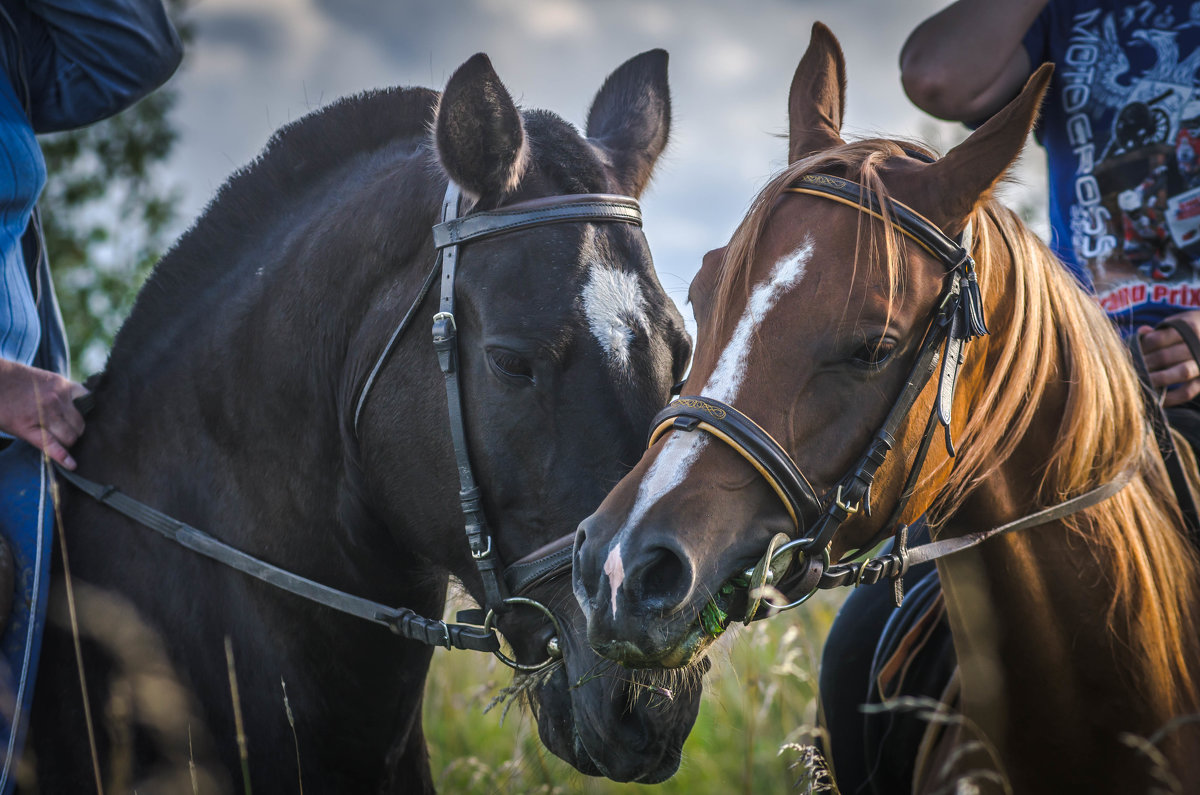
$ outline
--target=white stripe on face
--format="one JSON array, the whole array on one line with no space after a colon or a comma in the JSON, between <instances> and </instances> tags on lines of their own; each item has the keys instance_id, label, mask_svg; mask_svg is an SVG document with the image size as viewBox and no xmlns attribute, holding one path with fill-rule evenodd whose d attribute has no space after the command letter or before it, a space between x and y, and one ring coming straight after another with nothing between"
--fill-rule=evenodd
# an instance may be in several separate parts
<instances>
[{"instance_id":1,"label":"white stripe on face","mask_svg":"<svg viewBox=\"0 0 1200 795\"><path fill-rule=\"evenodd\" d=\"M584 308L590 330L611 363L625 372L629 366L630 346L639 328L644 329L649 327L645 309L645 301L637 274L615 270L596 263L590 269L589 279L582 292Z\"/></svg>"},{"instance_id":2,"label":"white stripe on face","mask_svg":"<svg viewBox=\"0 0 1200 795\"><path fill-rule=\"evenodd\" d=\"M617 544L610 552L604 566L604 574L609 578L611 594L611 607L614 619L617 613L616 594L622 583L624 578L623 562L620 555L620 544Z\"/></svg>"},{"instance_id":3,"label":"white stripe on face","mask_svg":"<svg viewBox=\"0 0 1200 795\"><path fill-rule=\"evenodd\" d=\"M734 403L745 374L745 366L756 330L781 296L792 289L804 275L813 247L811 236L806 236L804 242L790 254L780 259L773 268L770 279L753 290L744 312L727 346L722 353L714 370L705 384L703 394L728 404Z\"/></svg>"},{"instance_id":4,"label":"white stripe on face","mask_svg":"<svg viewBox=\"0 0 1200 795\"><path fill-rule=\"evenodd\" d=\"M813 249L811 236L807 236L800 246L776 262L768 280L754 288L742 317L701 394L729 404L734 403L745 374L745 366L755 334L766 315L776 304L780 297L795 287L803 277ZM660 499L682 482L709 440L705 433L672 433L641 482L634 505L622 529L614 536L605 569L619 570L622 576L615 580L609 575L614 619L616 615L616 595L625 571L620 556L621 543Z\"/></svg>"}]
</instances>

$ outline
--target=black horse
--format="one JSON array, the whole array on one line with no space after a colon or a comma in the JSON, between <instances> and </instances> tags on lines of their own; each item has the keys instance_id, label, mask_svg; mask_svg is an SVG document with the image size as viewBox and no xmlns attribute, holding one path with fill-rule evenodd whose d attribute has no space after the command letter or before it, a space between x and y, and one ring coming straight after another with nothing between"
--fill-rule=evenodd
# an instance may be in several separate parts
<instances>
[{"instance_id":1,"label":"black horse","mask_svg":"<svg viewBox=\"0 0 1200 795\"><path fill-rule=\"evenodd\" d=\"M235 175L157 268L143 290L94 389L95 407L76 453L80 471L265 561L343 591L438 618L452 575L479 601L484 588L465 539L443 377L429 337L438 291L417 297L435 259L432 235L449 179L461 187L466 209L477 212L562 194L641 193L668 138L667 54L654 50L632 59L610 75L589 110L585 137L552 112L518 109L483 54L460 66L442 94L420 88L384 90L342 100L281 130L257 160ZM94 771L60 554L31 727L38 784L43 792L91 792L98 774L111 790L170 791L228 787L247 776L255 792L427 792L433 787L421 722L422 692L432 650L369 622L322 607L190 552L64 485L60 489L61 515L99 769ZM645 427L691 356L683 321L656 279L645 240L634 224L574 221L515 231L464 246L458 267L457 320L466 436L500 559L510 563L572 531L640 455ZM527 686L545 745L585 773L653 783L673 774L699 703L698 685L651 699L644 684L605 668L585 644L583 620L565 576L533 589L561 624L565 662ZM552 630L535 610L504 613L499 624L523 661L540 660ZM364 384L400 318L416 300L415 319L386 358L358 412Z\"/></svg>"}]
</instances>

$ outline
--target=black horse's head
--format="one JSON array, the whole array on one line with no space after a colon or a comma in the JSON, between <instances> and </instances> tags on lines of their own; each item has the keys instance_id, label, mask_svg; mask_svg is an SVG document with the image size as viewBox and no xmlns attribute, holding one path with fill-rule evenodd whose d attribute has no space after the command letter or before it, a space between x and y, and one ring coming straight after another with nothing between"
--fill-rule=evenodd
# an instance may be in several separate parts
<instances>
[{"instance_id":1,"label":"black horse's head","mask_svg":"<svg viewBox=\"0 0 1200 795\"><path fill-rule=\"evenodd\" d=\"M466 442L500 562L508 565L569 534L639 457L645 428L688 362L691 346L680 315L656 278L645 239L636 224L575 220L528 227L464 244L458 251L454 310ZM655 50L630 60L609 77L593 101L584 136L555 114L518 109L483 54L471 58L451 77L435 111L431 135L438 165L462 192L463 216L553 196L603 193L639 196L668 137L669 113L665 52ZM681 747L698 710L699 686L668 694L597 658L585 641L585 626L565 569L526 593L551 609L561 628L564 663L528 685L542 739L551 750L583 771L622 780L659 781L676 771ZM481 604L485 593L460 525L446 524L444 510L424 521L411 508L432 495L412 493L414 460L443 473L437 493L457 505L459 482L447 418L445 391L430 342L390 358L373 386L359 426L360 459L373 509L405 548L456 575ZM518 607L502 613L498 624L522 662L541 660L554 629L538 611ZM430 398L415 415L410 398L415 380L427 385ZM405 308L399 297L380 311L396 320ZM409 334L427 336L429 311ZM437 288L422 306L433 310Z\"/></svg>"}]
</instances>

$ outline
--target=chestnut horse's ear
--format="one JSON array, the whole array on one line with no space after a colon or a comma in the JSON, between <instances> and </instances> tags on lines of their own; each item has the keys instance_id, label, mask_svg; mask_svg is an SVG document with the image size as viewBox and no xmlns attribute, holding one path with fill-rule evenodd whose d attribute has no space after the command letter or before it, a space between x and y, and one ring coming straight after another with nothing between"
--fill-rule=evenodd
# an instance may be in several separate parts
<instances>
[{"instance_id":1,"label":"chestnut horse's ear","mask_svg":"<svg viewBox=\"0 0 1200 795\"><path fill-rule=\"evenodd\" d=\"M816 21L812 28L810 43L795 72L789 92L789 164L811 154L843 143L840 134L845 108L846 79L844 57L838 41L824 24Z\"/></svg>"},{"instance_id":2,"label":"chestnut horse's ear","mask_svg":"<svg viewBox=\"0 0 1200 795\"><path fill-rule=\"evenodd\" d=\"M661 48L638 55L621 65L607 78L594 99L587 115L586 134L593 144L603 149L612 164L614 173L621 190L634 198L641 194L649 180L655 163L666 145L670 127L671 106L667 77L668 53Z\"/></svg>"},{"instance_id":3,"label":"chestnut horse's ear","mask_svg":"<svg viewBox=\"0 0 1200 795\"><path fill-rule=\"evenodd\" d=\"M965 140L940 159L922 170L920 193L924 196L917 206L927 208L931 219L952 237L965 228L966 220L978 202L987 195L1018 157L1037 117L1054 69L1053 64L1046 63L1033 73L1018 96L989 119Z\"/></svg>"},{"instance_id":4,"label":"chestnut horse's ear","mask_svg":"<svg viewBox=\"0 0 1200 795\"><path fill-rule=\"evenodd\" d=\"M450 78L440 99L434 125L434 138L438 157L444 169L463 191L475 199L487 198L496 200L515 189L524 174L528 160L528 149L521 114L494 70L487 56L481 53L471 57Z\"/></svg>"}]
</instances>

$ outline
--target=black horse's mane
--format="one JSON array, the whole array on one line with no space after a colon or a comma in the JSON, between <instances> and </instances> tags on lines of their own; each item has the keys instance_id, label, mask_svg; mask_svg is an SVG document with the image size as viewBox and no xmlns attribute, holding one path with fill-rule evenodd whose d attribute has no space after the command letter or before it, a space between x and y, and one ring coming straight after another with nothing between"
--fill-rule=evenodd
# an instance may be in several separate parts
<instances>
[{"instance_id":1,"label":"black horse's mane","mask_svg":"<svg viewBox=\"0 0 1200 795\"><path fill-rule=\"evenodd\" d=\"M128 352L139 350L144 336L157 330L162 319L174 315L200 292L232 271L241 259L233 254L237 242L253 239L246 229L278 206L281 197L295 196L357 155L369 153L397 141L411 141L414 149L427 140L439 93L425 88L385 88L344 97L279 129L256 158L235 172L222 186L201 215L155 266L114 344L110 365Z\"/></svg>"},{"instance_id":2,"label":"black horse's mane","mask_svg":"<svg viewBox=\"0 0 1200 795\"><path fill-rule=\"evenodd\" d=\"M344 97L279 129L255 159L234 173L220 189L196 223L180 240L175 248L182 251L192 242L190 238L203 235L211 242L213 234L245 224L246 213L257 214L280 198L301 190L357 154L369 152L399 139L417 138L419 143L425 139L432 122L438 93L424 88L384 88ZM228 242L218 239L213 243L223 246Z\"/></svg>"}]
</instances>

